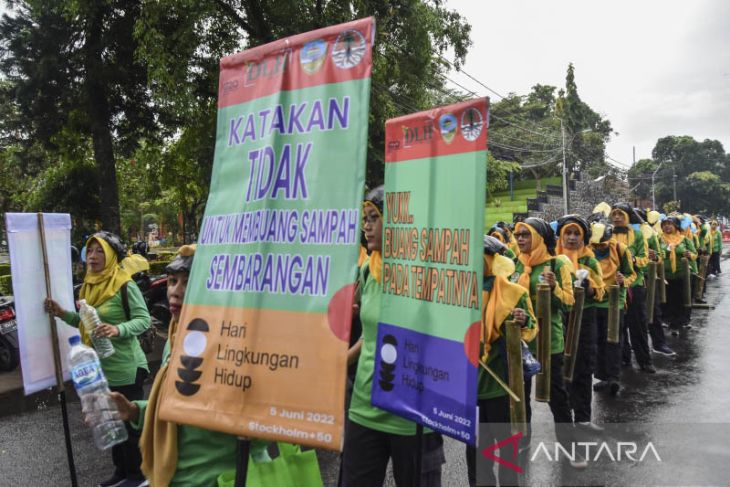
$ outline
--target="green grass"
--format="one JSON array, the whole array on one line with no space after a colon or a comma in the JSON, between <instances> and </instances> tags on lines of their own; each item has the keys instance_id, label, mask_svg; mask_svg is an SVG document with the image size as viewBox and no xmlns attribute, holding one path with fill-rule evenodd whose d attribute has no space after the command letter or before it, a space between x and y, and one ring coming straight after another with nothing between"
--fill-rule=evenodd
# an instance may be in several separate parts
<instances>
[{"instance_id":1,"label":"green grass","mask_svg":"<svg viewBox=\"0 0 730 487\"><path fill-rule=\"evenodd\" d=\"M485 228L489 228L498 221L512 222L514 213L527 213L527 199L537 197L536 180L524 180L513 183L513 195L514 199L511 199L509 190L501 191L488 196L485 211ZM548 185L561 185L561 178L559 177L542 178L540 181L542 190ZM500 206L495 205L495 200L500 200Z\"/></svg>"}]
</instances>

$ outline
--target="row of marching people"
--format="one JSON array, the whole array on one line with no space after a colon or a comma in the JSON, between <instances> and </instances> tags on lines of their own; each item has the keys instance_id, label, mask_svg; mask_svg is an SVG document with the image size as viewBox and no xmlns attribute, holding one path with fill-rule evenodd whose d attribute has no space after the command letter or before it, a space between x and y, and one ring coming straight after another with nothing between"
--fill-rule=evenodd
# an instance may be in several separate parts
<instances>
[{"instance_id":1,"label":"row of marching people","mask_svg":"<svg viewBox=\"0 0 730 487\"><path fill-rule=\"evenodd\" d=\"M510 379L507 357L522 352L508 349L508 325L519 324L519 338L537 358L541 368L535 379L535 401L548 403L556 425L557 441L569 444L580 429L589 434L600 434L602 428L593 422L592 397L594 391L617 396L621 388L621 369L632 366L632 353L641 372L655 374L651 351L668 356L676 355L666 343L664 332L665 324L675 334L682 326L688 326L693 303L702 303L705 279L720 272L719 263L722 241L717 222L694 216L639 210L624 203L609 205L601 203L587 219L579 215L567 215L550 224L539 218L527 218L511 227L503 222L496 224L484 239L484 277L481 362L478 397L480 422L495 424L488 435L495 440L509 437L510 423L527 422L520 448L529 448L532 380L529 354L523 352L521 383ZM499 480L491 477L487 484L517 485L515 470L497 465ZM467 461L470 486L476 483L475 450L467 447ZM587 461L578 454L568 460L574 468L587 468ZM515 407L518 398L524 405L524 417L520 419L519 407Z\"/></svg>"},{"instance_id":2,"label":"row of marching people","mask_svg":"<svg viewBox=\"0 0 730 487\"><path fill-rule=\"evenodd\" d=\"M687 314L684 299L690 272L699 257L693 237L713 239L716 231L708 225L707 235L698 235L705 223L692 220L688 227L685 215L663 216L653 211L642 214L626 204L599 205L591 216L567 215L552 223L532 217L513 225L497 224L484 238L481 339L477 398L480 424L489 423L486 442L498 442L510 437L515 424L524 430L519 447L530 448L533 383L535 401L548 403L556 425L556 435L559 443L571 443L581 434L600 434L602 428L593 422L592 402L594 390L617 396L621 388L622 362L630 362L632 353L641 371L655 374L649 340L655 352L673 354L664 339L663 321L673 325ZM389 462L397 485L440 486L444 455L442 435L427 429L419 439L415 423L373 406L371 401L382 288L382 244L384 191L382 186L368 193L363 206L363 234L367 250L363 249L354 312L363 334L351 344L347 362L352 366L352 394L348 409L339 486L383 486ZM518 485L517 471L499 463L486 484ZM476 485L477 451L467 446L466 457L469 485ZM568 460L574 468L587 468L587 460L577 454ZM696 279L697 298L701 299L700 279Z\"/></svg>"}]
</instances>

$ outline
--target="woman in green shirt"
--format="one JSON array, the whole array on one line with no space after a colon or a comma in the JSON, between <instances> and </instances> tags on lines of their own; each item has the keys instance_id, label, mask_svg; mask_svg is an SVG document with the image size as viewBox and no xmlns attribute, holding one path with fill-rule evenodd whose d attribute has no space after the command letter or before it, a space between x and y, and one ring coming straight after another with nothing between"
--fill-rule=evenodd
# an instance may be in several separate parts
<instances>
[{"instance_id":1,"label":"woman in green shirt","mask_svg":"<svg viewBox=\"0 0 730 487\"><path fill-rule=\"evenodd\" d=\"M143 383L149 373L146 357L137 338L150 326L150 317L142 293L126 271L119 266L127 251L117 236L108 232L100 232L93 235L86 243L87 272L78 297L96 309L102 323L95 332L98 336L109 337L115 351L111 356L99 359L110 388L130 400L138 400L144 397ZM140 435L127 425L129 434L127 441L112 447L112 457L115 468L112 476L98 485L103 487L120 485L126 481L129 486L142 484L145 480L140 469L141 457L138 445ZM47 300L46 305L48 311L61 318L67 323L80 329L83 342L91 347L89 333L84 327L77 312L64 310L54 300Z\"/></svg>"},{"instance_id":2,"label":"woman in green shirt","mask_svg":"<svg viewBox=\"0 0 730 487\"><path fill-rule=\"evenodd\" d=\"M177 257L165 268L168 275L167 296L172 317L162 357L162 367L158 373L147 401L128 401L122 394L112 393L123 420L129 421L135 429L142 432L141 448L143 461L142 468L151 485L158 486L189 486L212 487L217 485L217 478L222 472L235 469L237 438L233 435L163 421L158 418L158 400L164 386L164 380L182 306L195 251L195 244L180 247ZM251 457L256 461L268 460L265 441L253 441L251 445Z\"/></svg>"},{"instance_id":3,"label":"woman in green shirt","mask_svg":"<svg viewBox=\"0 0 730 487\"><path fill-rule=\"evenodd\" d=\"M574 304L573 287L570 264L562 258L557 258L555 253L556 241L555 235L548 223L539 218L529 217L525 221L516 224L514 234L519 246L520 254L513 280L529 291L533 306L537 310L537 290L539 282L547 284L551 287L551 355L550 378L550 397L549 404L556 426L556 433L561 444L568 447L573 437L569 432L573 422L572 412L563 378L564 345L563 312ZM532 412L529 397L532 385L530 380L525 382L525 389L527 421L531 421ZM587 462L577 454L570 464L576 468L586 468ZM530 348L535 352L537 339L530 344Z\"/></svg>"},{"instance_id":4,"label":"woman in green shirt","mask_svg":"<svg viewBox=\"0 0 730 487\"><path fill-rule=\"evenodd\" d=\"M507 280L515 269L513 260L506 255L509 249L502 241L490 236L484 236L484 269L483 274L481 352L477 394L480 423L489 423L489 428L483 429L480 434L487 434L486 441L480 440L485 444L498 442L510 436L510 401L506 391L487 370L487 367L505 383L508 383L508 373L504 323L513 320L521 326L521 339L527 342L532 341L537 333L537 323L532 307L528 291L522 287ZM497 468L497 477L489 470L486 481L487 485L496 485L499 478L499 485L519 485L517 472L500 464ZM475 447L466 446L466 455L468 479L470 487L476 486L476 460L477 452Z\"/></svg>"},{"instance_id":5,"label":"woman in green shirt","mask_svg":"<svg viewBox=\"0 0 730 487\"><path fill-rule=\"evenodd\" d=\"M682 258L692 259L696 254L696 250L692 241L681 232L681 220L675 216L670 216L662 221L661 247L666 257L664 261L665 276L667 283L667 299L663 306L662 315L669 323L673 335L677 335L678 329L689 324L689 316L684 306L683 291L683 281L687 278L680 263Z\"/></svg>"},{"instance_id":6,"label":"woman in green shirt","mask_svg":"<svg viewBox=\"0 0 730 487\"><path fill-rule=\"evenodd\" d=\"M361 268L358 284L358 292L360 296L359 313L362 326L362 339L353 347L352 356L359 355L355 380L346 428L341 478L343 487L379 487L383 485L388 461L392 461L394 479L397 486L413 486L416 479L416 454L418 447L416 432L416 423L390 413L371 404L377 335L382 289L382 223L384 190L382 185L368 193L363 206L363 228L370 256ZM425 432L421 447L423 454L420 485L424 487L441 486L441 465L445 460L442 446L443 442L441 435L431 432Z\"/></svg>"}]
</instances>

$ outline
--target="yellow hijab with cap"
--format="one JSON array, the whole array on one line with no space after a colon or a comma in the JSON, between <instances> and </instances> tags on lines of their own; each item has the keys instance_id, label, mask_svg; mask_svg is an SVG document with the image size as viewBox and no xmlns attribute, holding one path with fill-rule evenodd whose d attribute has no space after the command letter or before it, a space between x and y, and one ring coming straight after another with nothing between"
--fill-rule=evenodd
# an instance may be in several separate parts
<instances>
[{"instance_id":1,"label":"yellow hijab with cap","mask_svg":"<svg viewBox=\"0 0 730 487\"><path fill-rule=\"evenodd\" d=\"M568 257L572 263L574 271L581 269L587 270L589 283L596 293L595 297L596 301L601 301L605 292L605 286L599 264L598 272L589 266L578 263L580 258L586 257L595 258L595 255L591 248L583 244L584 232L582 227L576 223L567 223L561 230L556 247L556 253ZM564 232L569 228L574 228L578 230L580 234L580 249L575 250L566 248L563 244Z\"/></svg>"},{"instance_id":2,"label":"yellow hijab with cap","mask_svg":"<svg viewBox=\"0 0 730 487\"><path fill-rule=\"evenodd\" d=\"M105 257L105 267L99 272L92 272L89 266L79 293L79 299L84 299L91 306L96 308L114 296L125 283L132 279L128 272L121 268L118 261L117 254L108 242L102 238L92 236L87 240L86 245L87 251L91 243L98 243L101 247ZM79 327L82 341L86 345L91 345L91 340L89 335L83 324Z\"/></svg>"},{"instance_id":3,"label":"yellow hijab with cap","mask_svg":"<svg viewBox=\"0 0 730 487\"><path fill-rule=\"evenodd\" d=\"M177 466L178 455L177 444L178 432L176 423L164 421L159 418L159 405L169 364L169 360L161 366L156 376L149 395L145 417L139 445L142 456L141 470L149 481L151 486L167 486L174 476ZM170 343L170 353L174 344L178 323L172 317L168 330L168 339ZM187 257L195 254L196 244L182 246L178 251L179 256Z\"/></svg>"},{"instance_id":4,"label":"yellow hijab with cap","mask_svg":"<svg viewBox=\"0 0 730 487\"><path fill-rule=\"evenodd\" d=\"M530 225L520 222L515 225L515 233L521 229L530 231L531 237L531 248L529 253L520 253L519 259L525 269L519 278L518 284L530 292L530 278L533 267L537 266L546 262L553 258L549 252L542 236Z\"/></svg>"}]
</instances>

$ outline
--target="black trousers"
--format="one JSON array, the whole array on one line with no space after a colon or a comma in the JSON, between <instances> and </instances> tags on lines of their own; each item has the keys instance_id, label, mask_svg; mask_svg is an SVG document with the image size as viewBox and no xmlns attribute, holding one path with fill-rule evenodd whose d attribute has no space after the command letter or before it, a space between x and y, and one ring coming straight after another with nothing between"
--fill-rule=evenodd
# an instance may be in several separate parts
<instances>
[{"instance_id":1,"label":"black trousers","mask_svg":"<svg viewBox=\"0 0 730 487\"><path fill-rule=\"evenodd\" d=\"M418 444L416 435L400 435L382 432L363 426L348 420L346 426L345 443L342 466L341 485L345 487L383 487L388 461L392 459L393 473L397 487L412 487L415 483ZM445 460L442 435L435 433L423 434L423 441L421 447L422 454L421 485L425 487L441 487L441 468Z\"/></svg>"},{"instance_id":2,"label":"black trousers","mask_svg":"<svg viewBox=\"0 0 730 487\"><path fill-rule=\"evenodd\" d=\"M478 400L479 410L479 423L490 423L487 432L486 438L480 438L482 444L493 444L511 436L509 405L509 397L505 395L497 398ZM498 477L500 486L519 485L517 472L500 464L497 464L497 476L490 468L488 478L482 480L479 486L491 485L497 485ZM469 486L473 487L477 486L476 471L477 449L473 447L466 445L466 458Z\"/></svg>"},{"instance_id":3,"label":"black trousers","mask_svg":"<svg viewBox=\"0 0 730 487\"><path fill-rule=\"evenodd\" d=\"M709 263L708 273L717 275L721 273L720 262L720 257L721 252L712 252Z\"/></svg>"},{"instance_id":4,"label":"black trousers","mask_svg":"<svg viewBox=\"0 0 730 487\"><path fill-rule=\"evenodd\" d=\"M597 345L595 375L599 379L605 381L618 381L620 376L621 364L621 356L623 336L624 320L624 313L621 309L619 312L619 343L615 344L607 342L608 328L608 308L596 308L596 325L597 337L596 341Z\"/></svg>"},{"instance_id":5,"label":"black trousers","mask_svg":"<svg viewBox=\"0 0 730 487\"><path fill-rule=\"evenodd\" d=\"M666 344L666 339L664 329L662 325L663 321L662 304L660 301L659 285L658 280L656 284L654 307L654 314L653 321L649 325L649 331L651 338L653 348L656 349L660 346Z\"/></svg>"},{"instance_id":6,"label":"black trousers","mask_svg":"<svg viewBox=\"0 0 730 487\"><path fill-rule=\"evenodd\" d=\"M571 423L573 422L568 394L565 385L563 377L564 357L562 352L551 354L551 368L550 372L551 376L550 399L549 404L555 423ZM531 423L532 414L531 401L532 380L525 381L525 399L526 417L528 424L528 430L527 441L529 444L530 430L529 423ZM557 440L561 443L568 445L572 439L567 433L567 428L556 428Z\"/></svg>"},{"instance_id":7,"label":"black trousers","mask_svg":"<svg viewBox=\"0 0 730 487\"><path fill-rule=\"evenodd\" d=\"M572 382L567 382L567 390L569 395L570 405L573 412L575 422L586 422L591 421L592 411L591 407L592 399L592 383L596 360L596 308L590 307L583 310L578 348L576 355Z\"/></svg>"},{"instance_id":8,"label":"black trousers","mask_svg":"<svg viewBox=\"0 0 730 487\"><path fill-rule=\"evenodd\" d=\"M646 309L646 286L636 286L631 289L632 296L628 308L625 320L631 344L630 350L633 350L634 354L639 365L652 365L652 360L648 342L648 321ZM624 347L629 346L625 342Z\"/></svg>"},{"instance_id":9,"label":"black trousers","mask_svg":"<svg viewBox=\"0 0 730 487\"><path fill-rule=\"evenodd\" d=\"M675 279L673 280L668 280L667 289L667 302L662 305L662 315L671 328L676 329L689 323L687 312L687 308L683 304L684 300L683 295L683 279Z\"/></svg>"},{"instance_id":10,"label":"black trousers","mask_svg":"<svg viewBox=\"0 0 730 487\"><path fill-rule=\"evenodd\" d=\"M140 468L142 459L139 447L140 432L135 430L127 423L125 423L128 434L128 439L124 442L113 446L111 452L116 475L129 479L142 481L144 478ZM136 383L122 386L110 386L110 390L121 394L131 401L138 400L142 400L144 396L143 384L149 373L144 369L138 367L136 375L135 382Z\"/></svg>"}]
</instances>

